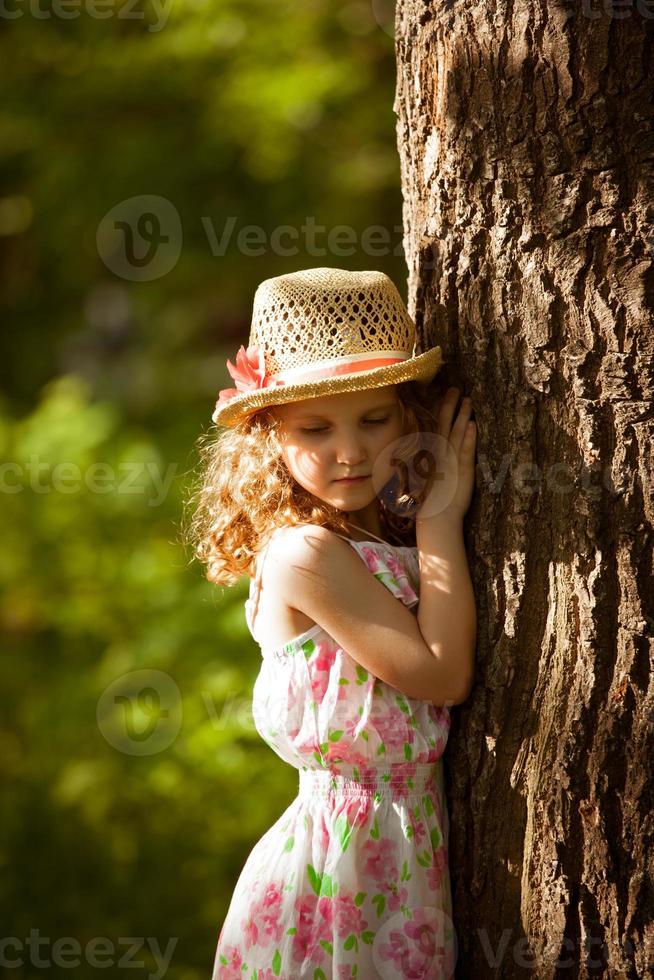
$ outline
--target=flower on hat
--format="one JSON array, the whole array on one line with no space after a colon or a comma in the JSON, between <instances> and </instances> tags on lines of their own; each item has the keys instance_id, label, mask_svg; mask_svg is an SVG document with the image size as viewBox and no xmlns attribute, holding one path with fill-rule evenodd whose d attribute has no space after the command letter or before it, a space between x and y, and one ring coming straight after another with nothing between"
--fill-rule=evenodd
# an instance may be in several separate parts
<instances>
[{"instance_id":1,"label":"flower on hat","mask_svg":"<svg viewBox=\"0 0 654 980\"><path fill-rule=\"evenodd\" d=\"M283 381L274 379L266 372L264 352L253 345L246 348L242 344L236 356L236 365L232 364L228 358L226 364L227 368L237 387L220 390L216 407L228 402L239 393L284 385Z\"/></svg>"}]
</instances>

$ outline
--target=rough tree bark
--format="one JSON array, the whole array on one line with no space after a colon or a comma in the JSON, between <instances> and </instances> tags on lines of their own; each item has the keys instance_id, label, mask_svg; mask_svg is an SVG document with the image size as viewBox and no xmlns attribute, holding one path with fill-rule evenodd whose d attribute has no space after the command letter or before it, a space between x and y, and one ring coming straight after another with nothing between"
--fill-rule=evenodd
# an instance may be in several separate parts
<instances>
[{"instance_id":1,"label":"rough tree bark","mask_svg":"<svg viewBox=\"0 0 654 980\"><path fill-rule=\"evenodd\" d=\"M459 945L457 977L654 977L654 584L653 574L654 285L654 2L650 0L460 0L398 0L396 18L398 146L401 158L410 307L426 344L443 343L447 380L471 394L479 429L476 492L466 531L479 612L476 686L469 701L455 710L446 766L455 922Z\"/></svg>"}]
</instances>

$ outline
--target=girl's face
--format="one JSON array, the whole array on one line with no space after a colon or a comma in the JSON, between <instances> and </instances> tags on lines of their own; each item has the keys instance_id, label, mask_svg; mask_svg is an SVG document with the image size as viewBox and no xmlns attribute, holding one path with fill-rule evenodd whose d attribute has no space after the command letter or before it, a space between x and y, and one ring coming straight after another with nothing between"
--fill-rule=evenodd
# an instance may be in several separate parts
<instances>
[{"instance_id":1,"label":"girl's face","mask_svg":"<svg viewBox=\"0 0 654 980\"><path fill-rule=\"evenodd\" d=\"M376 495L372 479L373 467L378 456L389 444L404 435L400 403L393 385L361 391L322 396L275 407L274 412L279 419L283 459L290 473L303 488L324 502L346 512L360 510L372 502ZM385 471L375 470L375 485L381 488L394 474L393 469L385 462ZM349 476L366 478L352 483L338 482Z\"/></svg>"}]
</instances>

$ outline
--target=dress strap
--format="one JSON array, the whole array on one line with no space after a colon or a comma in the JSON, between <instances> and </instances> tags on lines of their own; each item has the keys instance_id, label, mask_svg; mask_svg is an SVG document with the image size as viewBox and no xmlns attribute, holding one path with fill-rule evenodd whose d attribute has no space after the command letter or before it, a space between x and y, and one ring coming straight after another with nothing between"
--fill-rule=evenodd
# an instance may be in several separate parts
<instances>
[{"instance_id":1,"label":"dress strap","mask_svg":"<svg viewBox=\"0 0 654 980\"><path fill-rule=\"evenodd\" d=\"M388 544L386 540L380 537L372 532L357 525L350 521L348 522L350 526L367 534L371 537L383 543ZM354 540L349 538L348 538L345 540ZM343 534L339 536L344 537Z\"/></svg>"},{"instance_id":2,"label":"dress strap","mask_svg":"<svg viewBox=\"0 0 654 980\"><path fill-rule=\"evenodd\" d=\"M258 609L261 587L261 581L263 566L268 549L275 532L273 531L269 539L257 556L255 562L255 573L250 584L249 596L245 603L246 616L248 621L248 625L253 638L256 640L254 629L254 622Z\"/></svg>"},{"instance_id":3,"label":"dress strap","mask_svg":"<svg viewBox=\"0 0 654 980\"><path fill-rule=\"evenodd\" d=\"M250 586L249 596L245 603L246 616L251 634L255 640L254 621L258 610L261 588L261 582L264 562L270 545L274 536L280 528L275 528L266 543L257 556L255 562L255 574L251 581ZM310 522L300 522L310 526Z\"/></svg>"}]
</instances>

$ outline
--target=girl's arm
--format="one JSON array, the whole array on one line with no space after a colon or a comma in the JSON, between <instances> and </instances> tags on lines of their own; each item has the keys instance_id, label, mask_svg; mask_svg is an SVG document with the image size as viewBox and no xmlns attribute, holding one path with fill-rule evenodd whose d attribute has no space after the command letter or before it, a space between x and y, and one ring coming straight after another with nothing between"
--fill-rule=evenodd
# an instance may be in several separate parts
<instances>
[{"instance_id":1,"label":"girl's arm","mask_svg":"<svg viewBox=\"0 0 654 980\"><path fill-rule=\"evenodd\" d=\"M299 610L325 629L350 656L371 673L409 697L442 706L457 704L468 695L464 676L455 676L449 658L442 659L430 649L423 636L416 616L370 573L369 568L346 542L325 527L297 526L276 535L270 545L264 571L268 583L289 607Z\"/></svg>"},{"instance_id":2,"label":"girl's arm","mask_svg":"<svg viewBox=\"0 0 654 980\"><path fill-rule=\"evenodd\" d=\"M417 619L424 640L438 664L443 689L458 692L456 704L468 698L473 683L477 624L475 601L464 544L462 521L438 515L415 522L420 569L420 599Z\"/></svg>"},{"instance_id":3,"label":"girl's arm","mask_svg":"<svg viewBox=\"0 0 654 980\"><path fill-rule=\"evenodd\" d=\"M432 461L432 475L416 517L416 537L421 575L418 621L424 640L438 664L444 688L460 692L458 697L460 702L468 698L473 682L477 627L475 601L463 539L463 519L470 505L474 486L474 468L476 437L476 424L470 420L472 400L465 396L455 419L455 411L459 398L459 388L450 387L443 398L437 414L435 431L422 461Z\"/></svg>"}]
</instances>

